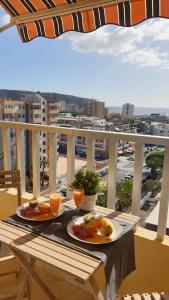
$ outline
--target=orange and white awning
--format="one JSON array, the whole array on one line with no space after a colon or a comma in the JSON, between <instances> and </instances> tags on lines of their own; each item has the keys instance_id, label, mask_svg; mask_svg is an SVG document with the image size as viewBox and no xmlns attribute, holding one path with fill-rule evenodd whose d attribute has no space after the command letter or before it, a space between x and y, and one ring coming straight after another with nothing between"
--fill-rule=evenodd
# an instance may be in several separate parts
<instances>
[{"instance_id":1,"label":"orange and white awning","mask_svg":"<svg viewBox=\"0 0 169 300\"><path fill-rule=\"evenodd\" d=\"M16 24L19 33L23 42L27 42L37 37L55 38L68 31L91 32L104 25L109 24L114 24L126 27L129 27L137 24L147 19L155 17L160 17L169 18L169 0L111 0L0 0L0 4L11 17L10 23L0 28L0 32Z\"/></svg>"}]
</instances>

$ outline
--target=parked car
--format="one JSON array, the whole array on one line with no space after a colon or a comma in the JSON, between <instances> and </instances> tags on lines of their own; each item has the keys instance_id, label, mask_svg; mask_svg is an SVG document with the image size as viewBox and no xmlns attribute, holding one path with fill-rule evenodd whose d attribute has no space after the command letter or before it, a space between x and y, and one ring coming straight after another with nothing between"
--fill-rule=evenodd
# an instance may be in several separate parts
<instances>
[{"instance_id":1,"label":"parked car","mask_svg":"<svg viewBox=\"0 0 169 300\"><path fill-rule=\"evenodd\" d=\"M101 172L98 172L99 176L103 177L101 176L103 176Z\"/></svg>"},{"instance_id":2,"label":"parked car","mask_svg":"<svg viewBox=\"0 0 169 300\"><path fill-rule=\"evenodd\" d=\"M64 188L59 191L62 193L63 197L66 197L67 191L67 190L68 189Z\"/></svg>"},{"instance_id":3,"label":"parked car","mask_svg":"<svg viewBox=\"0 0 169 300\"><path fill-rule=\"evenodd\" d=\"M128 157L127 160L132 161L134 161L134 157Z\"/></svg>"},{"instance_id":4,"label":"parked car","mask_svg":"<svg viewBox=\"0 0 169 300\"><path fill-rule=\"evenodd\" d=\"M128 175L124 177L126 180L132 180L133 178L133 176L132 175Z\"/></svg>"},{"instance_id":5,"label":"parked car","mask_svg":"<svg viewBox=\"0 0 169 300\"><path fill-rule=\"evenodd\" d=\"M107 173L106 169L103 169L98 172L102 175L100 176L105 176Z\"/></svg>"}]
</instances>

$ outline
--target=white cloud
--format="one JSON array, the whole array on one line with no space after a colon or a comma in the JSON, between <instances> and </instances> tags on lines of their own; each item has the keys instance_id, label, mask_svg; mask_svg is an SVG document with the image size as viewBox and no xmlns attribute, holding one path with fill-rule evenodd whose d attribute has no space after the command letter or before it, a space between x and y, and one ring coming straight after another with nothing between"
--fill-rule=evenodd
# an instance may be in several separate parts
<instances>
[{"instance_id":1,"label":"white cloud","mask_svg":"<svg viewBox=\"0 0 169 300\"><path fill-rule=\"evenodd\" d=\"M160 67L165 69L169 69L169 54L165 52L161 53L160 53L158 49L154 49L150 48L146 47L148 48L137 49L134 51L132 51L123 56L123 61L126 62L133 64L135 64L141 67Z\"/></svg>"},{"instance_id":2,"label":"white cloud","mask_svg":"<svg viewBox=\"0 0 169 300\"><path fill-rule=\"evenodd\" d=\"M137 65L140 67L157 67L165 69L169 69L169 50L163 50L163 46L169 41L169 20L161 19L157 20L151 20L144 23L136 27L129 28L113 27L103 27L94 32L86 34L74 33L65 34L64 38L68 39L71 43L72 49L79 52L90 53L96 53L100 54L117 56L121 57L123 62Z\"/></svg>"},{"instance_id":3,"label":"white cloud","mask_svg":"<svg viewBox=\"0 0 169 300\"><path fill-rule=\"evenodd\" d=\"M7 14L6 14L1 17L0 18L0 23L1 25L5 25L5 24L9 23L10 19L10 16Z\"/></svg>"},{"instance_id":4,"label":"white cloud","mask_svg":"<svg viewBox=\"0 0 169 300\"><path fill-rule=\"evenodd\" d=\"M80 52L90 53L91 52L96 52L100 54L118 55L132 50L137 46L134 45L142 39L141 34L139 36L134 28L128 29L123 29L119 28L115 28L111 31L106 28L107 27L103 27L92 33L85 34L77 33L70 33L66 35L66 39L70 40L72 44L72 48L77 51Z\"/></svg>"},{"instance_id":5,"label":"white cloud","mask_svg":"<svg viewBox=\"0 0 169 300\"><path fill-rule=\"evenodd\" d=\"M149 37L154 41L169 41L169 20L165 19L160 19L156 21L152 21L152 20L146 23L146 22L144 23L140 26L138 31L142 33L143 35L143 32L145 37Z\"/></svg>"}]
</instances>

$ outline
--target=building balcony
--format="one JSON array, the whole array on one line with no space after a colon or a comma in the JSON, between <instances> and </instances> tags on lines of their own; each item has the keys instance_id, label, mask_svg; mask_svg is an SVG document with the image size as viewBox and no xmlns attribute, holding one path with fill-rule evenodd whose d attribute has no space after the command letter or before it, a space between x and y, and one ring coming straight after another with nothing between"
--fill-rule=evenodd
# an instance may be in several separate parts
<instances>
[{"instance_id":1,"label":"building balcony","mask_svg":"<svg viewBox=\"0 0 169 300\"><path fill-rule=\"evenodd\" d=\"M142 182L142 174L144 159L144 152L145 144L161 145L165 147L165 153L162 177L161 197L159 203L159 214L157 228L156 232L137 226L135 233L136 270L125 279L118 293L122 295L130 293L156 292L169 291L169 286L168 282L169 274L169 236L166 236L167 217L169 197L169 137L161 137L122 133L104 132L97 131L37 125L32 124L4 122L0 120L0 124L2 135L2 151L4 154L4 170L11 170L10 132L10 129L16 129L17 157L17 167L21 173L21 181L22 201L25 202L33 198L41 198L40 189L40 132L48 133L49 139L49 190L52 191L56 190L56 173L57 155L56 151L57 135L63 134L67 136L67 186L71 183L74 177L75 169L75 142L77 136L85 137L87 142L87 168L90 170L95 170L95 139L106 139L108 143L109 155L109 168L107 190L107 207L115 210L116 192L117 154L117 147L119 140L124 142L129 141L135 144L135 155L133 185L131 210L128 215L129 219L132 214L138 216L140 215L141 186ZM26 193L25 184L25 159L24 138L25 130L32 132L32 164L33 190L32 194ZM14 213L16 208L16 191L13 189L8 191L0 190L0 218L3 218ZM48 269L43 269L39 266L44 278L48 281L56 283L55 275L50 273ZM37 288L32 284L34 296L32 299L46 299L45 296L41 295ZM76 291L76 299L84 299L80 292ZM102 286L101 274L98 271L98 280ZM73 197L71 193L68 189L67 196L69 198ZM70 299L75 299L70 293ZM17 267L16 263L11 267ZM59 284L63 285L63 281Z\"/></svg>"}]
</instances>

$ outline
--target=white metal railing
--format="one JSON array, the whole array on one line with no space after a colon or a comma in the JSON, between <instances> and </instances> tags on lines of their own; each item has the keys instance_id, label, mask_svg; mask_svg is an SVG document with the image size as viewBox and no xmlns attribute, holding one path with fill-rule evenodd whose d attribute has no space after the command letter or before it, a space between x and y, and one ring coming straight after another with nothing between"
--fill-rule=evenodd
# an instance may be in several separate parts
<instances>
[{"instance_id":1,"label":"white metal railing","mask_svg":"<svg viewBox=\"0 0 169 300\"><path fill-rule=\"evenodd\" d=\"M12 122L0 121L0 127L2 130L2 145L4 156L4 166L5 170L11 169L10 136L10 128L16 128L17 158L17 166L21 173L21 186L22 194L25 190L25 162L24 139L24 134L25 130L32 132L32 163L33 185L33 197L37 199L40 195L40 132L45 132L49 134L49 190L53 192L56 190L56 170L57 156L56 143L58 134L65 134L67 137L67 186L73 180L75 169L75 138L79 136L87 138L87 168L91 170L95 170L95 139L106 139L109 144L109 162L108 185L108 199L107 204L109 208L115 209L116 183L117 157L117 151L116 151L118 140L135 142L135 153L134 172L132 198L131 213L139 216L141 193L141 188L143 163L144 145L147 144L163 145L166 149L165 153L163 170L159 217L158 223L157 236L158 238L163 239L166 232L167 216L169 201L169 138L165 137L120 133L97 131L59 127ZM71 193L69 191L67 196L71 197Z\"/></svg>"}]
</instances>

